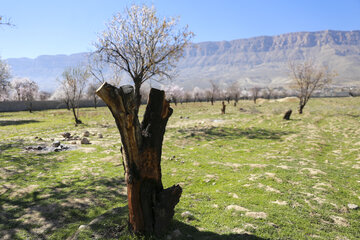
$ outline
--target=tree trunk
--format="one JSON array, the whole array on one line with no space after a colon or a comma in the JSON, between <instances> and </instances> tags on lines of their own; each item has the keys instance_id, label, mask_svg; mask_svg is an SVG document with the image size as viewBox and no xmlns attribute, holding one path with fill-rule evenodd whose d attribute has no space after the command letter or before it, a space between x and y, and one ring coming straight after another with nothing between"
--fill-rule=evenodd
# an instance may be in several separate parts
<instances>
[{"instance_id":1,"label":"tree trunk","mask_svg":"<svg viewBox=\"0 0 360 240\"><path fill-rule=\"evenodd\" d=\"M32 113L32 103L33 102L29 101L29 112Z\"/></svg>"},{"instance_id":2,"label":"tree trunk","mask_svg":"<svg viewBox=\"0 0 360 240\"><path fill-rule=\"evenodd\" d=\"M221 113L224 114L225 114L226 108L226 106L223 100L222 102L222 106Z\"/></svg>"},{"instance_id":3,"label":"tree trunk","mask_svg":"<svg viewBox=\"0 0 360 240\"><path fill-rule=\"evenodd\" d=\"M303 109L305 105L304 104L300 104L299 107L299 114L302 114L303 113Z\"/></svg>"},{"instance_id":4,"label":"tree trunk","mask_svg":"<svg viewBox=\"0 0 360 240\"><path fill-rule=\"evenodd\" d=\"M292 111L290 108L285 114L283 118L285 120L290 120L290 117L292 113Z\"/></svg>"},{"instance_id":5,"label":"tree trunk","mask_svg":"<svg viewBox=\"0 0 360 240\"><path fill-rule=\"evenodd\" d=\"M135 105L136 105L134 110L135 110L134 114L137 116L138 116L139 106L140 108L141 102L141 93L140 93L141 81L139 80L134 80L135 84L135 94L134 98L135 100ZM140 82L140 83L136 83L139 82Z\"/></svg>"},{"instance_id":6,"label":"tree trunk","mask_svg":"<svg viewBox=\"0 0 360 240\"><path fill-rule=\"evenodd\" d=\"M78 118L76 112L75 107L72 107L72 111L74 116L75 122L77 124L82 124L82 121L79 119Z\"/></svg>"},{"instance_id":7,"label":"tree trunk","mask_svg":"<svg viewBox=\"0 0 360 240\"><path fill-rule=\"evenodd\" d=\"M121 136L122 148L121 148L127 186L129 215L130 226L135 233L154 234L159 236L166 232L168 225L174 214L174 207L179 201L182 191L181 187L178 184L164 190L161 179L161 158L163 138L167 122L172 113L169 103L165 100L165 92L155 89L151 89L147 106L142 123L139 123L136 106L137 99L132 86L128 85L117 88L105 82L96 92L99 97L106 103L115 119L116 124Z\"/></svg>"}]
</instances>

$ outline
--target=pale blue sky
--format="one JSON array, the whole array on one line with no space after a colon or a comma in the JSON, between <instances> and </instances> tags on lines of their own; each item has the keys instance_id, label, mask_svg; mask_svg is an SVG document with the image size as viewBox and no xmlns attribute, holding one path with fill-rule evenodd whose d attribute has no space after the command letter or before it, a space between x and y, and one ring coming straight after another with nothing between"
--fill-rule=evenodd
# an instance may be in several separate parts
<instances>
[{"instance_id":1,"label":"pale blue sky","mask_svg":"<svg viewBox=\"0 0 360 240\"><path fill-rule=\"evenodd\" d=\"M134 3L143 3L155 6L160 16L180 16L182 25L187 24L196 35L193 42L230 40L265 35L274 35L291 32L302 31L339 30L360 30L360 0L225 0L93 0L0 0L0 15L10 18L16 27L0 26L0 55L3 59L15 57L28 57L33 58L40 55L67 54L90 51L98 33L104 29L104 24L117 12Z\"/></svg>"}]
</instances>

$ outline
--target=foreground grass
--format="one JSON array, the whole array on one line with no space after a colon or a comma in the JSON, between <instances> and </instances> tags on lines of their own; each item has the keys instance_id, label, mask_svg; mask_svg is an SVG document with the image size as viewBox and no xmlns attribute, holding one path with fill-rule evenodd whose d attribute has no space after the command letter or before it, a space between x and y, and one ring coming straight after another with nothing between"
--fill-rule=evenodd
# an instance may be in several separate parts
<instances>
[{"instance_id":1,"label":"foreground grass","mask_svg":"<svg viewBox=\"0 0 360 240\"><path fill-rule=\"evenodd\" d=\"M339 99L311 99L303 115L293 114L291 121L283 121L282 116L288 108L296 109L297 102L264 102L255 106L252 102L242 101L236 108L229 104L226 115L220 115L221 104L191 103L174 106L174 113L169 121L164 141L162 166L164 187L179 183L183 188L183 194L177 207L171 231L179 228L182 239L242 239L247 234L266 239L360 239L360 210L349 209L348 204L360 205L360 98L343 98ZM80 225L88 224L94 218L116 207L123 207L127 204L120 153L120 137L108 108L93 109L83 109L81 119L86 124L76 127L72 124L71 114L65 110L55 110L36 112L0 113L0 239L65 239L73 235ZM24 150L26 146L49 145L56 140L62 140L61 133L67 131L81 137L85 129L94 135L90 137L91 145L83 145L66 142L61 143L77 147L70 151L44 153ZM190 211L193 216L189 219L180 217L184 211ZM97 133L103 134L104 138L98 138ZM125 240L130 236L119 236Z\"/></svg>"}]
</instances>

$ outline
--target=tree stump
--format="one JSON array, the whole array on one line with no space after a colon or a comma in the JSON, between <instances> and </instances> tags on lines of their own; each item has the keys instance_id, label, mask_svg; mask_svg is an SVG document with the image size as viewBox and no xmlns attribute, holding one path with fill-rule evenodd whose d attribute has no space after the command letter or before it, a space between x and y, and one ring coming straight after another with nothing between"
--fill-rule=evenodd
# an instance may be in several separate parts
<instances>
[{"instance_id":1,"label":"tree stump","mask_svg":"<svg viewBox=\"0 0 360 240\"><path fill-rule=\"evenodd\" d=\"M222 106L221 113L224 114L225 114L226 108L226 106L223 100L222 102Z\"/></svg>"},{"instance_id":2,"label":"tree stump","mask_svg":"<svg viewBox=\"0 0 360 240\"><path fill-rule=\"evenodd\" d=\"M129 215L129 222L132 229L135 233L161 235L165 233L174 213L175 206L179 201L183 189L178 184L164 190L161 178L161 158L163 138L167 122L173 111L165 97L165 92L152 88L150 92L148 102L142 123L140 124L137 114L136 107L136 101L133 86L127 85L117 88L105 82L96 92L99 97L107 104L115 120L118 129L120 133L122 145L121 149L127 187Z\"/></svg>"},{"instance_id":3,"label":"tree stump","mask_svg":"<svg viewBox=\"0 0 360 240\"><path fill-rule=\"evenodd\" d=\"M285 120L290 120L290 117L292 113L292 111L290 108L285 114L283 118Z\"/></svg>"}]
</instances>

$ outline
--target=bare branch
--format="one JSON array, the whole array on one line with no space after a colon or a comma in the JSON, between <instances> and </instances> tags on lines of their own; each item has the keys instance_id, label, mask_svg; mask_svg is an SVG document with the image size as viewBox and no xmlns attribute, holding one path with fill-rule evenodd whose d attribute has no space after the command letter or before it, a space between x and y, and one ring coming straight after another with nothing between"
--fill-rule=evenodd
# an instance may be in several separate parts
<instances>
[{"instance_id":1,"label":"bare branch","mask_svg":"<svg viewBox=\"0 0 360 240\"><path fill-rule=\"evenodd\" d=\"M289 63L290 76L292 79L291 87L297 91L299 100L299 113L301 114L303 109L308 101L311 97L314 91L319 90L325 87L331 83L332 79L336 76L336 72L331 72L327 66L316 66L312 60L308 60L304 62L297 64L293 62Z\"/></svg>"},{"instance_id":2,"label":"bare branch","mask_svg":"<svg viewBox=\"0 0 360 240\"><path fill-rule=\"evenodd\" d=\"M177 26L179 19L173 18L159 18L154 7L140 6L134 5L125 10L123 14L119 13L115 15L111 21L106 25L107 29L99 36L98 41L95 45L96 49L95 54L101 54L103 61L115 67L119 72L124 71L132 79L135 86L135 94L138 107L140 104L140 88L143 83L149 79L160 80L163 78L172 78L170 73L183 53L184 49L189 43L194 34L188 30L188 27L178 30Z\"/></svg>"}]
</instances>

